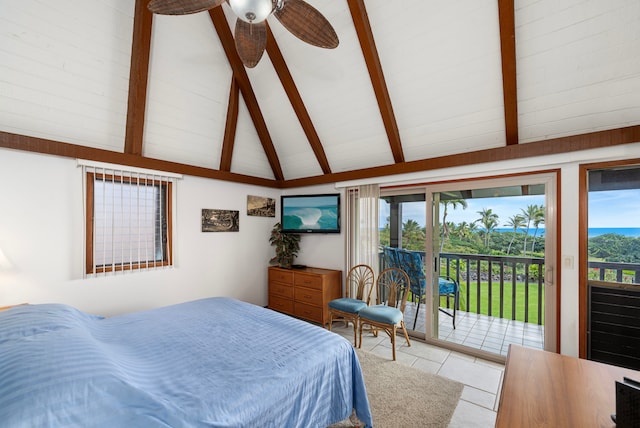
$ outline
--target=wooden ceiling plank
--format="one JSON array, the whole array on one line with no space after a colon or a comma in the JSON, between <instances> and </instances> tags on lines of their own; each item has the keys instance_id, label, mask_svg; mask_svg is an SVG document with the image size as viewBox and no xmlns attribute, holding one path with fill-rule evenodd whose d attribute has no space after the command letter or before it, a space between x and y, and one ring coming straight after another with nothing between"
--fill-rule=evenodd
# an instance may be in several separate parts
<instances>
[{"instance_id":1,"label":"wooden ceiling plank","mask_svg":"<svg viewBox=\"0 0 640 428\"><path fill-rule=\"evenodd\" d=\"M303 129L310 145L324 174L331 174L331 169L322 144L293 78L290 72L279 47L268 25L267 26L267 39L266 50L285 91Z\"/></svg>"},{"instance_id":2,"label":"wooden ceiling plank","mask_svg":"<svg viewBox=\"0 0 640 428\"><path fill-rule=\"evenodd\" d=\"M364 3L364 0L347 0L361 48L368 70L383 121L389 141L394 159L396 163L404 162L404 156L397 123L377 50L372 31Z\"/></svg>"},{"instance_id":3,"label":"wooden ceiling plank","mask_svg":"<svg viewBox=\"0 0 640 428\"><path fill-rule=\"evenodd\" d=\"M256 97L245 69L235 47L234 39L221 6L208 10L217 33L220 39L227 58L233 71L233 75L237 82L244 99L271 168L274 176L276 180L284 180L282 169L278 157Z\"/></svg>"},{"instance_id":4,"label":"wooden ceiling plank","mask_svg":"<svg viewBox=\"0 0 640 428\"><path fill-rule=\"evenodd\" d=\"M230 171L231 167L237 124L239 109L239 86L235 78L232 75L230 90L227 113L224 136L222 145L220 167L218 168L222 171Z\"/></svg>"},{"instance_id":5,"label":"wooden ceiling plank","mask_svg":"<svg viewBox=\"0 0 640 428\"><path fill-rule=\"evenodd\" d=\"M518 130L517 92L516 69L516 52L515 29L515 21L514 0L499 0L498 4L502 69L503 91L506 143L508 145L514 145L519 143Z\"/></svg>"},{"instance_id":6,"label":"wooden ceiling plank","mask_svg":"<svg viewBox=\"0 0 640 428\"><path fill-rule=\"evenodd\" d=\"M274 188L280 187L280 182L275 180L222 171L201 167L124 153L39 138L4 132L0 131L0 148L12 149L76 159L83 159L162 171L207 178Z\"/></svg>"},{"instance_id":7,"label":"wooden ceiling plank","mask_svg":"<svg viewBox=\"0 0 640 428\"><path fill-rule=\"evenodd\" d=\"M153 15L147 8L148 0L136 0L135 5L133 31L130 70L127 116L124 149L124 153L142 156L143 152L143 143L148 77Z\"/></svg>"}]
</instances>

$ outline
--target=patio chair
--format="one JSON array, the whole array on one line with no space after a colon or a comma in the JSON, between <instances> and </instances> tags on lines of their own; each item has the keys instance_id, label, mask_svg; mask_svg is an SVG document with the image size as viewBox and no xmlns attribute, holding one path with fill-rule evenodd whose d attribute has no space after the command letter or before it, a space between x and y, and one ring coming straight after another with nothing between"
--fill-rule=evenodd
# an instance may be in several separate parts
<instances>
[{"instance_id":1,"label":"patio chair","mask_svg":"<svg viewBox=\"0 0 640 428\"><path fill-rule=\"evenodd\" d=\"M447 305L447 310L439 306L439 311L451 317L452 317L453 328L456 329L456 312L459 306L459 284L453 278L446 276L440 276L439 279L439 297L446 297ZM452 311L449 307L449 299L453 297L453 308Z\"/></svg>"},{"instance_id":2,"label":"patio chair","mask_svg":"<svg viewBox=\"0 0 640 428\"><path fill-rule=\"evenodd\" d=\"M384 269L393 267L398 268L400 267L398 262L397 253L398 248L385 246L383 248L383 265Z\"/></svg>"},{"instance_id":3,"label":"patio chair","mask_svg":"<svg viewBox=\"0 0 640 428\"><path fill-rule=\"evenodd\" d=\"M358 318L358 314L361 309L369 305L374 282L374 272L372 268L364 263L351 267L347 275L346 282L346 297L332 300L328 303L329 315L329 321L328 328L330 332L334 318L342 318L348 327L349 322L353 322L354 336L354 347L358 346L357 338Z\"/></svg>"},{"instance_id":4,"label":"patio chair","mask_svg":"<svg viewBox=\"0 0 640 428\"><path fill-rule=\"evenodd\" d=\"M410 289L411 293L410 297L414 304L417 303L417 304L413 326L414 331L416 326L420 305L425 296L426 290L426 278L423 269L423 262L422 258L418 252L410 251L401 249L397 249L396 253L398 262L398 267L406 272L410 280Z\"/></svg>"},{"instance_id":5,"label":"patio chair","mask_svg":"<svg viewBox=\"0 0 640 428\"><path fill-rule=\"evenodd\" d=\"M417 304L413 326L415 331L420 305L425 298L426 290L426 277L424 271L424 264L422 255L418 252L401 249L397 249L396 254L398 262L398 267L405 271L408 275L410 279L411 300ZM447 309L439 307L439 311L451 317L454 329L456 328L455 323L456 310L459 305L458 297L459 295L459 288L457 282L453 279L449 277L440 277L438 284L439 296L447 298ZM449 307L449 301L450 297L454 299L453 310Z\"/></svg>"},{"instance_id":6,"label":"patio chair","mask_svg":"<svg viewBox=\"0 0 640 428\"><path fill-rule=\"evenodd\" d=\"M396 334L398 326L402 329L403 333L408 345L411 346L405 325L404 318L404 311L409 290L410 283L409 278L405 272L397 268L389 268L382 271L379 276L376 284L377 296L377 304L372 306L368 306L360 310L359 315L359 348L362 344L362 332L365 325L370 326L376 336L378 330L382 330L388 334L391 340L393 361L396 361Z\"/></svg>"}]
</instances>

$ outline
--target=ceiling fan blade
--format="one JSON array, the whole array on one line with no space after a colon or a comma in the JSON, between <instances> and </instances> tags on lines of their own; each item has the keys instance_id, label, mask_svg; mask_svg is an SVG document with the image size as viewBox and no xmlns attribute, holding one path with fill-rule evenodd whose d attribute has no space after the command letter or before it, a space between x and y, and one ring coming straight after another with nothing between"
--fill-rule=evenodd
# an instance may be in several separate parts
<instances>
[{"instance_id":1,"label":"ceiling fan blade","mask_svg":"<svg viewBox=\"0 0 640 428\"><path fill-rule=\"evenodd\" d=\"M216 7L222 4L226 0L151 0L148 5L148 9L153 13L167 15L183 15L196 13Z\"/></svg>"},{"instance_id":2,"label":"ceiling fan blade","mask_svg":"<svg viewBox=\"0 0 640 428\"><path fill-rule=\"evenodd\" d=\"M250 24L237 18L235 29L235 39L236 49L243 63L247 67L252 68L256 66L260 59L266 47L266 21L254 24Z\"/></svg>"},{"instance_id":3,"label":"ceiling fan blade","mask_svg":"<svg viewBox=\"0 0 640 428\"><path fill-rule=\"evenodd\" d=\"M312 45L324 48L335 48L339 45L339 40L335 31L327 19L317 10L303 0L284 0L282 7L279 10L277 7L273 14L281 23L285 27L293 34L302 40Z\"/></svg>"}]
</instances>

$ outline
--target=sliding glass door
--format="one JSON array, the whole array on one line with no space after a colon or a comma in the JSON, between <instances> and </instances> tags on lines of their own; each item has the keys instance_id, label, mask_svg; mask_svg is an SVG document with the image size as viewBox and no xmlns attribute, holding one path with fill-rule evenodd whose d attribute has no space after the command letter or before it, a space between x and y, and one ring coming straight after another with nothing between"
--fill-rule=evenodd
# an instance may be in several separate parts
<instances>
[{"instance_id":1,"label":"sliding glass door","mask_svg":"<svg viewBox=\"0 0 640 428\"><path fill-rule=\"evenodd\" d=\"M408 272L412 280L412 288L404 319L413 335L435 342L479 352L505 356L510 343L550 350L556 350L556 280L555 263L556 181L555 174L550 173L481 180L473 180L381 191L380 214L381 267L395 262Z\"/></svg>"}]
</instances>

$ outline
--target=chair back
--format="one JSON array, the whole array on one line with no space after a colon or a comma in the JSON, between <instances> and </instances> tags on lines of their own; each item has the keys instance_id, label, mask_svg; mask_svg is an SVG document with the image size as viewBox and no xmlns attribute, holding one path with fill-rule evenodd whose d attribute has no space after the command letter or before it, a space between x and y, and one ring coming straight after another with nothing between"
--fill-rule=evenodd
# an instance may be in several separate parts
<instances>
[{"instance_id":1,"label":"chair back","mask_svg":"<svg viewBox=\"0 0 640 428\"><path fill-rule=\"evenodd\" d=\"M410 281L408 275L402 270L398 268L387 268L380 273L377 282L377 303L397 308L404 313L404 311L410 287Z\"/></svg>"},{"instance_id":2,"label":"chair back","mask_svg":"<svg viewBox=\"0 0 640 428\"><path fill-rule=\"evenodd\" d=\"M384 262L383 266L386 270L386 268L399 268L398 261L396 251L397 253L397 248L385 246L383 248L383 262Z\"/></svg>"},{"instance_id":3,"label":"chair back","mask_svg":"<svg viewBox=\"0 0 640 428\"><path fill-rule=\"evenodd\" d=\"M420 253L414 251L410 251L402 249L397 249L396 254L398 262L398 267L406 272L409 277L411 292L415 295L422 297L426 292L426 277L423 269L424 265Z\"/></svg>"},{"instance_id":4,"label":"chair back","mask_svg":"<svg viewBox=\"0 0 640 428\"><path fill-rule=\"evenodd\" d=\"M347 275L347 280L346 297L354 298L363 301L369 305L374 282L374 271L369 265L363 264L358 264L350 269Z\"/></svg>"}]
</instances>

